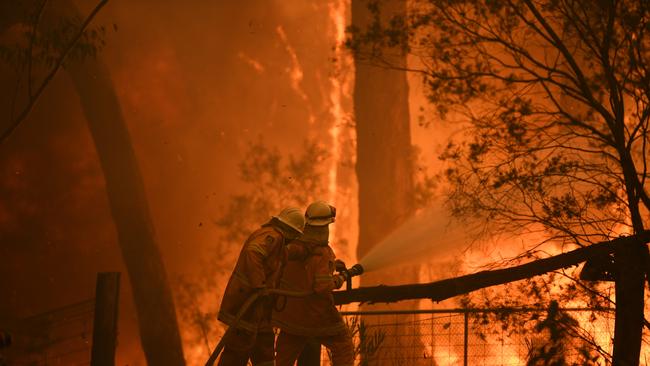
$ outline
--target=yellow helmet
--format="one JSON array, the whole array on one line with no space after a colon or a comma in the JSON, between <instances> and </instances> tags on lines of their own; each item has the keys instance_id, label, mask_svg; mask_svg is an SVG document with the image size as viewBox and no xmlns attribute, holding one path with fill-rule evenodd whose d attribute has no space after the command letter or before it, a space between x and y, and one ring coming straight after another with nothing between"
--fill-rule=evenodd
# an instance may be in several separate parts
<instances>
[{"instance_id":1,"label":"yellow helmet","mask_svg":"<svg viewBox=\"0 0 650 366\"><path fill-rule=\"evenodd\" d=\"M315 201L307 207L305 214L306 221L307 225L314 226L324 226L334 222L336 215L336 208L330 205L323 201Z\"/></svg>"},{"instance_id":2,"label":"yellow helmet","mask_svg":"<svg viewBox=\"0 0 650 366\"><path fill-rule=\"evenodd\" d=\"M273 216L274 219L276 219L289 227L300 235L302 235L305 224L305 218L299 208L291 207L287 207L282 210L277 216Z\"/></svg>"}]
</instances>

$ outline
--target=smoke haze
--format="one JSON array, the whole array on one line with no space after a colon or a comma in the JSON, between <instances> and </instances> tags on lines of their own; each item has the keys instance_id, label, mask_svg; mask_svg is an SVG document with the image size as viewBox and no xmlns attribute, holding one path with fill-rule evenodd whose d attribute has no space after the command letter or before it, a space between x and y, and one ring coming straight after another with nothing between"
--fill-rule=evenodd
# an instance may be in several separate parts
<instances>
[{"instance_id":1,"label":"smoke haze","mask_svg":"<svg viewBox=\"0 0 650 366\"><path fill-rule=\"evenodd\" d=\"M266 1L230 2L187 1L181 2L144 0L133 2L109 2L93 23L107 27L106 45L99 55L108 64L139 162L159 247L173 286L179 277L201 274L201 263L221 246L219 229L212 222L221 216L231 196L243 190L238 174L239 164L251 142L262 141L265 146L278 148L284 156L298 152L306 138L316 138L323 147L330 144L329 130L335 124L342 126L350 116L349 101L337 106L338 117L332 114L332 77L342 72L333 57L337 28L330 16L331 8L345 9L344 2ZM103 174L74 89L66 72L58 73L29 116L0 149L0 298L0 319L19 319L93 297L97 271L118 271L123 273L119 327L120 333L116 364L144 365L130 289L107 202ZM13 70L2 65L0 69L1 121L8 115L16 81ZM355 206L335 202L347 213L355 213ZM93 4L84 3L79 6L85 14ZM341 169L334 179L346 179ZM347 159L347 171L354 170ZM346 245L353 245L352 236ZM327 161L329 167L338 163Z\"/></svg>"}]
</instances>

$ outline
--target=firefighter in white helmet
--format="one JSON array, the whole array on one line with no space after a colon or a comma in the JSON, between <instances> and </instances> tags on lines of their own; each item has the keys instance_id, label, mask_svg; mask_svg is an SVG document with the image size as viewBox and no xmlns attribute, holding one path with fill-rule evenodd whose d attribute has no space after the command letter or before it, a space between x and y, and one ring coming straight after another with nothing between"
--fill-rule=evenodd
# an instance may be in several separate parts
<instances>
[{"instance_id":1,"label":"firefighter in white helmet","mask_svg":"<svg viewBox=\"0 0 650 366\"><path fill-rule=\"evenodd\" d=\"M287 261L288 254L286 244L301 235L305 222L304 216L298 208L286 208L259 229L252 233L243 246L224 293L218 317L220 321L237 328L228 332L224 341L225 345L218 364L222 366L246 366L249 360L256 366L272 366L274 362L274 336L271 324L272 300L267 298L255 303L234 326L235 316L245 301L258 290L277 288L283 268Z\"/></svg>"},{"instance_id":2,"label":"firefighter in white helmet","mask_svg":"<svg viewBox=\"0 0 650 366\"><path fill-rule=\"evenodd\" d=\"M331 350L333 366L352 366L354 359L353 345L351 335L333 302L332 290L340 288L345 279L341 275L334 274L336 258L332 249L329 245L329 225L335 221L336 208L322 201L317 201L308 206L305 214L306 222L304 234L291 244L301 244L309 254L302 260L288 261L281 280L281 288L303 292L314 291L313 295L302 298L287 298L283 309L276 309L273 314L273 325L281 330L276 343L276 366L292 366L308 342L315 342L323 345Z\"/></svg>"}]
</instances>

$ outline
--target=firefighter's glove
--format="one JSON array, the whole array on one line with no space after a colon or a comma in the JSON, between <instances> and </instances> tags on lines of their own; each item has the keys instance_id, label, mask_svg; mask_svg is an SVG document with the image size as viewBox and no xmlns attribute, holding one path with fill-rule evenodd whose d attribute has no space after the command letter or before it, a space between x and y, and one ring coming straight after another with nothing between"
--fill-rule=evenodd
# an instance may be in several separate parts
<instances>
[{"instance_id":1,"label":"firefighter's glove","mask_svg":"<svg viewBox=\"0 0 650 366\"><path fill-rule=\"evenodd\" d=\"M345 277L341 275L334 275L333 278L334 283L334 287L335 289L339 289L343 284L345 281Z\"/></svg>"},{"instance_id":2,"label":"firefighter's glove","mask_svg":"<svg viewBox=\"0 0 650 366\"><path fill-rule=\"evenodd\" d=\"M338 259L337 258L334 262L335 268L337 272L342 272L346 270L346 265L342 260Z\"/></svg>"}]
</instances>

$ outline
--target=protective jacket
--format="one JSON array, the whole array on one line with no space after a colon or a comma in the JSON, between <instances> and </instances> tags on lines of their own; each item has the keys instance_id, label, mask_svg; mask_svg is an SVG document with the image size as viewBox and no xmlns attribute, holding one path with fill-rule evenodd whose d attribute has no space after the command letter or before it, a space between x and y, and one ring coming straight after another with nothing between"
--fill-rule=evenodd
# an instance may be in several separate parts
<instances>
[{"instance_id":1,"label":"protective jacket","mask_svg":"<svg viewBox=\"0 0 650 366\"><path fill-rule=\"evenodd\" d=\"M292 260L286 264L280 284L281 288L295 291L306 292L314 291L314 294L307 297L298 298L286 297L286 304L282 307L282 301L277 305L281 308L273 312L273 325L288 333L301 336L314 337L340 335L347 331L344 321L335 306L331 292L335 288L334 271L335 255L327 240L327 228L324 227L325 232L321 234L311 232L305 227L305 234L293 243L304 247L309 254L302 260Z\"/></svg>"},{"instance_id":2,"label":"protective jacket","mask_svg":"<svg viewBox=\"0 0 650 366\"><path fill-rule=\"evenodd\" d=\"M250 235L241 250L238 260L229 280L223 296L218 317L220 321L232 326L237 313L244 303L254 292L264 288L270 289L277 288L284 265L287 261L287 249L284 244L284 238L278 230L270 226L265 225ZM251 332L269 332L273 330L270 323L272 303L267 299L255 303L240 320L236 327Z\"/></svg>"}]
</instances>

